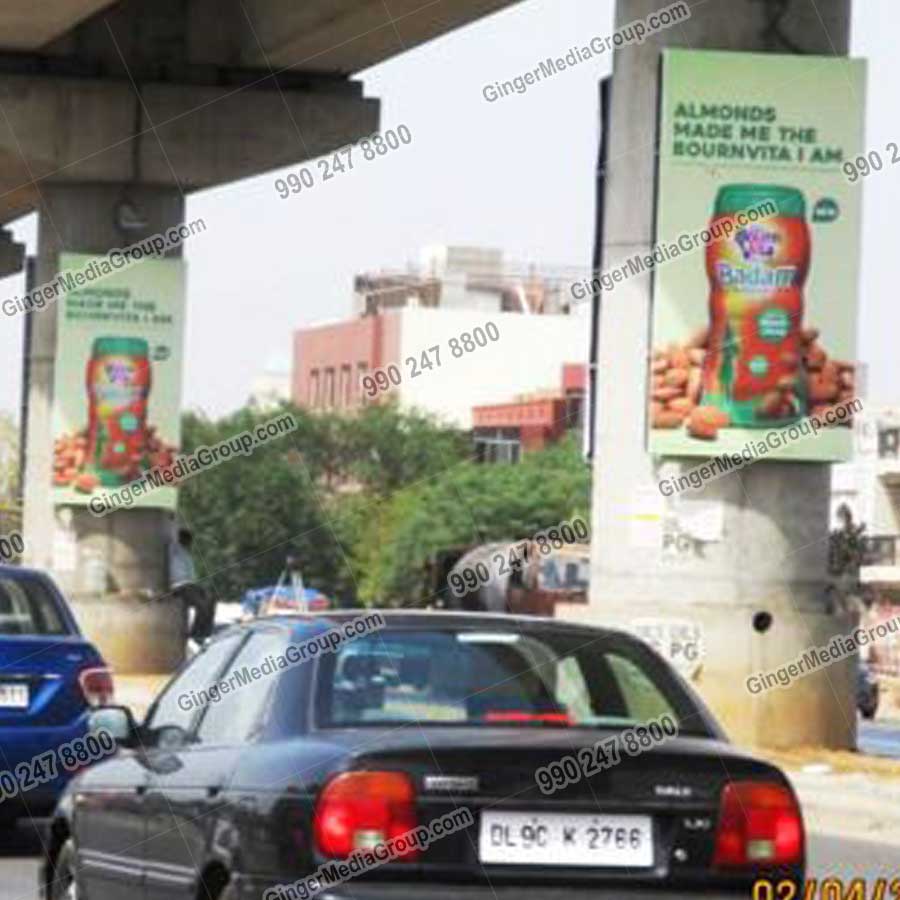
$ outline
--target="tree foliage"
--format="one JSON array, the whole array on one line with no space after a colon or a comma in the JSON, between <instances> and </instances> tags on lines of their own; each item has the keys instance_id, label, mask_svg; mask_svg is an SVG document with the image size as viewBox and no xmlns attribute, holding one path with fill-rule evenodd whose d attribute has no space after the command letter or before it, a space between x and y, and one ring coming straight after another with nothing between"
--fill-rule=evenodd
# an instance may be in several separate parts
<instances>
[{"instance_id":1,"label":"tree foliage","mask_svg":"<svg viewBox=\"0 0 900 900\"><path fill-rule=\"evenodd\" d=\"M438 424L428 416L402 413L392 406L369 407L355 417L312 415L299 408L260 411L248 408L216 421L190 413L183 418L183 447L186 454L228 440L286 411L293 414L298 429L256 449L248 456L237 456L186 481L180 490L179 517L195 534L195 557L200 575L210 577L210 587L221 600L236 600L248 588L275 583L289 554L299 559L306 581L329 594L347 595L355 592L354 574L347 559L365 523L366 508L383 502L386 495L400 486L428 478L465 458L468 443L461 433Z\"/></svg>"},{"instance_id":2,"label":"tree foliage","mask_svg":"<svg viewBox=\"0 0 900 900\"><path fill-rule=\"evenodd\" d=\"M373 509L354 543L352 561L360 597L366 603L408 605L420 602L424 567L433 554L452 547L461 548L488 542L521 539L577 514L587 518L590 502L590 472L575 441L570 439L552 448L526 455L518 465L487 465L466 461L428 481L397 490L387 502Z\"/></svg>"},{"instance_id":3,"label":"tree foliage","mask_svg":"<svg viewBox=\"0 0 900 900\"><path fill-rule=\"evenodd\" d=\"M321 460L312 452L317 446L318 426L301 410L292 410L298 424L297 430L255 449L250 455L232 458L186 481L180 490L179 517L195 534L194 554L200 576L212 576L208 586L220 600L238 600L245 589L273 583L278 577L289 553L300 557L306 577L315 581L328 579L339 562L340 555L325 518L316 481L322 474ZM184 419L184 452L192 453L201 445L212 446L271 418L274 413L244 410L215 422L188 413Z\"/></svg>"},{"instance_id":4,"label":"tree foliage","mask_svg":"<svg viewBox=\"0 0 900 900\"><path fill-rule=\"evenodd\" d=\"M289 554L299 559L306 582L343 601L353 598L368 603L414 604L422 601L423 570L432 554L452 547L466 547L487 541L522 538L576 514L585 515L589 505L589 471L573 440L525 457L519 465L478 465L469 459L470 437L427 416L387 405L368 407L353 418L329 414L313 415L290 406L278 411L246 409L216 421L189 413L184 420L184 453L225 441L285 411L295 415L296 430L255 449L249 456L237 456L186 481L180 491L179 516L195 534L195 557L199 571L219 600L237 600L247 588L275 583Z\"/></svg>"}]
</instances>

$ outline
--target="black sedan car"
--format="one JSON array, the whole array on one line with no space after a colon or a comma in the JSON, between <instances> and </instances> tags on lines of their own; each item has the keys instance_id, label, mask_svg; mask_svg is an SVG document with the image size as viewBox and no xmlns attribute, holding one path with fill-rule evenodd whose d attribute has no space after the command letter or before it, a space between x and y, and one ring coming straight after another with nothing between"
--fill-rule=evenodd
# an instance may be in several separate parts
<instances>
[{"instance_id":1,"label":"black sedan car","mask_svg":"<svg viewBox=\"0 0 900 900\"><path fill-rule=\"evenodd\" d=\"M70 784L51 823L42 888L47 898L230 900L306 900L313 895L330 900L583 900L748 895L756 877L800 881L804 873L804 830L796 797L781 771L733 748L692 690L648 646L623 633L548 620L482 614L385 612L377 630L360 628L359 612L277 618L238 625L216 637L171 680L138 726L123 707L107 707L94 713L94 728L112 731L120 745L116 755L83 772ZM417 845L403 837L430 829L430 838Z\"/></svg>"}]
</instances>

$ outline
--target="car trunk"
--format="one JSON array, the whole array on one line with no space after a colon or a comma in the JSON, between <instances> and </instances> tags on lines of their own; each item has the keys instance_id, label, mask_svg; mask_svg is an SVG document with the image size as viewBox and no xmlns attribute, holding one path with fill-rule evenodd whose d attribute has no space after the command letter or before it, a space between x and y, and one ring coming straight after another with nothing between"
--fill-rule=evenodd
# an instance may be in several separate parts
<instances>
[{"instance_id":1,"label":"car trunk","mask_svg":"<svg viewBox=\"0 0 900 900\"><path fill-rule=\"evenodd\" d=\"M78 635L18 636L2 635L0 639L0 728L12 726L51 726L65 724L84 708L85 702L78 683L78 672L96 660L96 655L90 644Z\"/></svg>"},{"instance_id":2,"label":"car trunk","mask_svg":"<svg viewBox=\"0 0 900 900\"><path fill-rule=\"evenodd\" d=\"M584 883L630 879L660 882L672 877L689 880L709 872L721 788L726 778L772 778L771 767L736 754L729 745L704 738L679 737L632 758L622 749L619 763L547 795L536 784L535 771L617 733L609 730L548 728L536 726L471 729L425 727L414 731L424 739L421 749L409 749L409 727L383 735L354 730L348 768L404 771L416 782L418 821L424 825L457 807L467 807L475 817L473 825L435 841L420 860L436 878L471 880Z\"/></svg>"}]
</instances>

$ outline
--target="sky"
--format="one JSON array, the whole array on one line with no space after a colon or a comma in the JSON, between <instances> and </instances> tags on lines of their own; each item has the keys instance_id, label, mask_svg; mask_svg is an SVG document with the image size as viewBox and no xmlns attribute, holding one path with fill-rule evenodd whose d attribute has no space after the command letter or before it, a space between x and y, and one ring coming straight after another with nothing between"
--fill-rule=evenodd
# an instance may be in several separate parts
<instances>
[{"instance_id":1,"label":"sky","mask_svg":"<svg viewBox=\"0 0 900 900\"><path fill-rule=\"evenodd\" d=\"M584 62L518 94L488 103L481 92L486 84L507 80L612 29L613 0L528 0L359 74L367 96L382 100L382 130L406 124L413 143L367 163L354 156L354 169L282 201L273 183L292 169L274 171L188 196L187 218L203 217L208 230L187 242L188 302L184 373L184 406L216 417L245 404L254 378L270 367L289 369L292 331L305 325L350 315L354 274L386 268L403 268L429 243L495 246L516 262L589 268L594 236L594 172L598 134L598 81L609 73L610 56ZM858 358L868 365L868 399L871 404L900 402L900 381L896 349L900 319L895 309L896 201L900 196L899 166L885 169L865 182ZM900 22L897 0L855 0L851 42L851 55L869 59L866 147L881 149L900 138L900 62L892 23ZM22 319L0 316L0 357L8 361L0 385L0 411L19 412ZM35 249L36 215L14 223L15 237ZM0 297L16 296L24 290L21 275L0 281Z\"/></svg>"}]
</instances>

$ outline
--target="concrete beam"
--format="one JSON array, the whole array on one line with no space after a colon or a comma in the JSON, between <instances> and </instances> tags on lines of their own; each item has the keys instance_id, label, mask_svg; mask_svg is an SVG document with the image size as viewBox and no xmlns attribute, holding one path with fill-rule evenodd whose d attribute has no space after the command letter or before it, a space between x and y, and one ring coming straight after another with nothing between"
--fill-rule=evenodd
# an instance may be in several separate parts
<instances>
[{"instance_id":1,"label":"concrete beam","mask_svg":"<svg viewBox=\"0 0 900 900\"><path fill-rule=\"evenodd\" d=\"M177 186L189 190L214 186L317 156L375 131L378 126L379 100L362 98L361 84L345 83L339 91L276 90L271 79L249 88L153 83L141 85L141 104L128 81L8 75L0 77L0 103L5 115L0 124L0 222L38 205L39 191L34 182L46 179L55 183L139 183L157 186Z\"/></svg>"},{"instance_id":2,"label":"concrete beam","mask_svg":"<svg viewBox=\"0 0 900 900\"><path fill-rule=\"evenodd\" d=\"M241 61L247 65L307 68L325 72L354 73L513 4L516 0L455 0L451 2L427 3L423 0L333 0L327 3L298 3L293 0L243 0L247 15L240 47Z\"/></svg>"},{"instance_id":3,"label":"concrete beam","mask_svg":"<svg viewBox=\"0 0 900 900\"><path fill-rule=\"evenodd\" d=\"M30 50L39 48L63 34L94 14L113 4L116 0L43 0L37 3L32 0L3 0L0 10L0 50Z\"/></svg>"}]
</instances>

